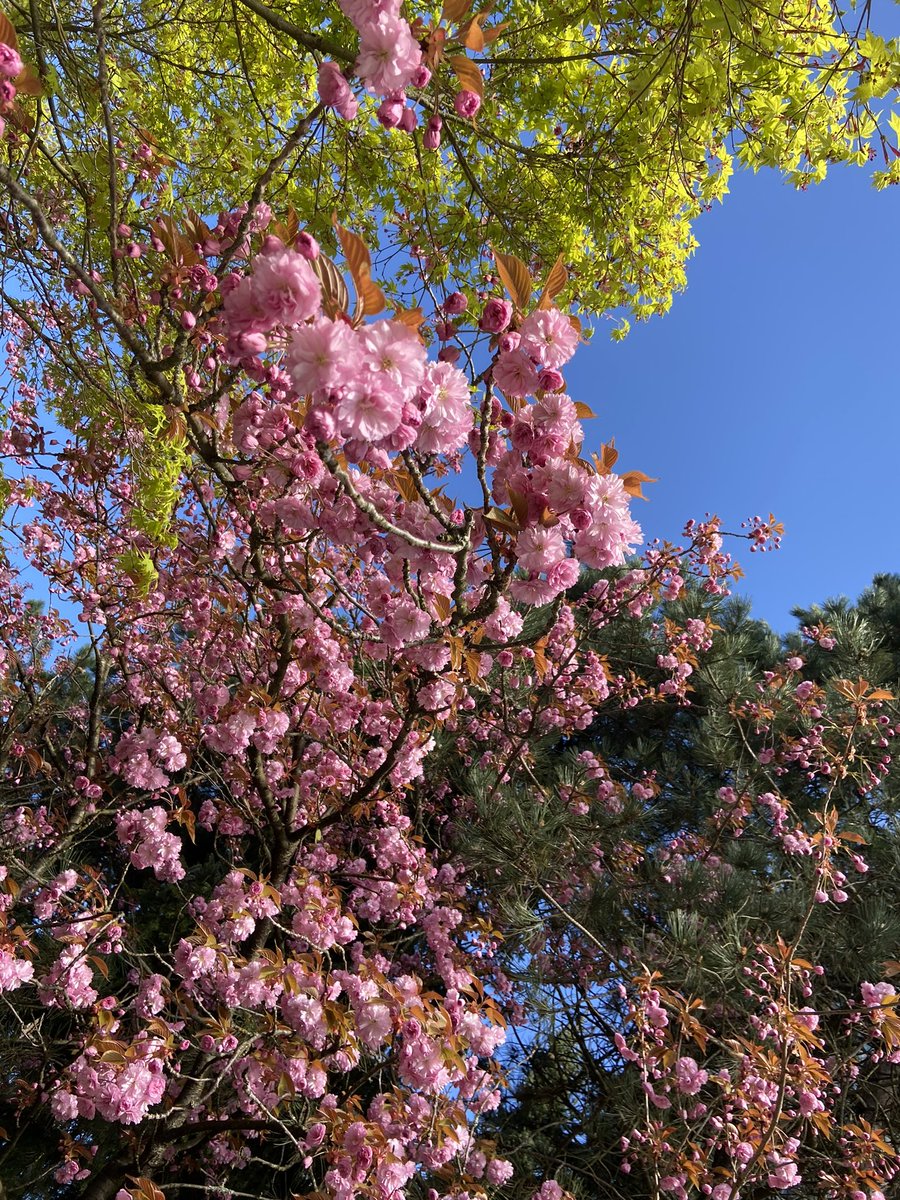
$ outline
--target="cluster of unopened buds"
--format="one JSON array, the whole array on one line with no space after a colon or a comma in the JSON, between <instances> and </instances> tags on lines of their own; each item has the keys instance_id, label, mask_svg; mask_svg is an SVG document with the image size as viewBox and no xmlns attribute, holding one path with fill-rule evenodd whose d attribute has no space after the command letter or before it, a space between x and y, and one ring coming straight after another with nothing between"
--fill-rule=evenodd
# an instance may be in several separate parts
<instances>
[{"instance_id":1,"label":"cluster of unopened buds","mask_svg":"<svg viewBox=\"0 0 900 1200\"><path fill-rule=\"evenodd\" d=\"M750 541L751 552L765 552L769 550L776 550L780 548L783 531L783 526L775 520L774 515L770 514L767 520L757 515L742 523L742 528L747 530L747 536Z\"/></svg>"}]
</instances>

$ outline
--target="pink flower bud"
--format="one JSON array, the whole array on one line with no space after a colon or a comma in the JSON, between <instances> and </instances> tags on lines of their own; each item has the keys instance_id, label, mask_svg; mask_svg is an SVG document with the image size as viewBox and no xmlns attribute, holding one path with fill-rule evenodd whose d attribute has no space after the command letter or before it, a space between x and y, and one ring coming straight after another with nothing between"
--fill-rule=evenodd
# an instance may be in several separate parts
<instances>
[{"instance_id":1,"label":"pink flower bud","mask_svg":"<svg viewBox=\"0 0 900 1200\"><path fill-rule=\"evenodd\" d=\"M16 78L25 69L22 61L16 50L4 43L0 43L0 74L7 78L12 79Z\"/></svg>"},{"instance_id":2,"label":"pink flower bud","mask_svg":"<svg viewBox=\"0 0 900 1200\"><path fill-rule=\"evenodd\" d=\"M255 332L239 333L228 340L228 353L237 358L251 357L264 352L267 347L267 340L262 333Z\"/></svg>"},{"instance_id":3,"label":"pink flower bud","mask_svg":"<svg viewBox=\"0 0 900 1200\"><path fill-rule=\"evenodd\" d=\"M306 1136L305 1143L308 1148L312 1148L321 1144L325 1137L326 1133L326 1127L323 1123L319 1122L312 1125L309 1129Z\"/></svg>"},{"instance_id":4,"label":"pink flower bud","mask_svg":"<svg viewBox=\"0 0 900 1200\"><path fill-rule=\"evenodd\" d=\"M261 231L267 227L271 221L273 215L270 206L264 202L260 202L254 210L252 223L250 227L256 231Z\"/></svg>"},{"instance_id":5,"label":"pink flower bud","mask_svg":"<svg viewBox=\"0 0 900 1200\"><path fill-rule=\"evenodd\" d=\"M404 101L394 98L388 98L382 103L377 111L377 118L382 127L390 129L399 126L405 108Z\"/></svg>"},{"instance_id":6,"label":"pink flower bud","mask_svg":"<svg viewBox=\"0 0 900 1200\"><path fill-rule=\"evenodd\" d=\"M560 390L565 386L565 381L562 375L558 370L551 368L547 368L540 372L539 379L539 386L541 390L549 392L555 392Z\"/></svg>"},{"instance_id":7,"label":"pink flower bud","mask_svg":"<svg viewBox=\"0 0 900 1200\"><path fill-rule=\"evenodd\" d=\"M465 119L470 119L475 116L481 106L481 98L476 92L465 89L456 94L454 101L454 109L459 116Z\"/></svg>"},{"instance_id":8,"label":"pink flower bud","mask_svg":"<svg viewBox=\"0 0 900 1200\"><path fill-rule=\"evenodd\" d=\"M453 292L448 295L443 302L442 308L445 313L449 315L458 315L466 311L468 302L466 296L459 292Z\"/></svg>"},{"instance_id":9,"label":"pink flower bud","mask_svg":"<svg viewBox=\"0 0 900 1200\"><path fill-rule=\"evenodd\" d=\"M324 104L335 109L346 120L354 119L358 110L358 104L339 66L330 60L325 60L319 67L317 80L319 97Z\"/></svg>"},{"instance_id":10,"label":"pink flower bud","mask_svg":"<svg viewBox=\"0 0 900 1200\"><path fill-rule=\"evenodd\" d=\"M334 415L331 411L322 407L311 406L307 413L304 422L304 429L310 433L317 441L326 442L332 440L336 435L337 427Z\"/></svg>"},{"instance_id":11,"label":"pink flower bud","mask_svg":"<svg viewBox=\"0 0 900 1200\"><path fill-rule=\"evenodd\" d=\"M503 332L507 327L512 317L513 308L510 301L499 299L492 299L487 302L479 322L479 327L482 331L495 334Z\"/></svg>"},{"instance_id":12,"label":"pink flower bud","mask_svg":"<svg viewBox=\"0 0 900 1200\"><path fill-rule=\"evenodd\" d=\"M309 260L314 260L319 256L320 248L316 239L305 231L298 234L294 243L294 247L298 253Z\"/></svg>"},{"instance_id":13,"label":"pink flower bud","mask_svg":"<svg viewBox=\"0 0 900 1200\"><path fill-rule=\"evenodd\" d=\"M181 313L180 321L181 325L184 330L190 330L194 328L196 324L196 317L191 311L186 310Z\"/></svg>"},{"instance_id":14,"label":"pink flower bud","mask_svg":"<svg viewBox=\"0 0 900 1200\"><path fill-rule=\"evenodd\" d=\"M425 88L430 81L432 74L430 70L422 64L416 70L412 78L411 86L417 89Z\"/></svg>"},{"instance_id":15,"label":"pink flower bud","mask_svg":"<svg viewBox=\"0 0 900 1200\"><path fill-rule=\"evenodd\" d=\"M439 148L441 141L442 118L436 116L429 119L426 128L423 140L424 149L435 150Z\"/></svg>"}]
</instances>

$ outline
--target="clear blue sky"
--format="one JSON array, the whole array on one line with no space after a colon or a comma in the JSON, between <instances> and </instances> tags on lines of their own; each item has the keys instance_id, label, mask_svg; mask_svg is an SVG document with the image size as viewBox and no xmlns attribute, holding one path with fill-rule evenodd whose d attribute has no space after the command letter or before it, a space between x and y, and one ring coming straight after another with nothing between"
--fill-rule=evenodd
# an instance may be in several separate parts
<instances>
[{"instance_id":1,"label":"clear blue sky","mask_svg":"<svg viewBox=\"0 0 900 1200\"><path fill-rule=\"evenodd\" d=\"M661 481L645 488L651 502L634 501L646 536L677 537L686 519L713 510L734 531L746 515L774 513L787 529L778 554L750 554L744 543L732 543L747 575L740 588L754 599L754 613L781 630L792 627L790 608L842 593L855 598L877 571L900 571L900 372L900 189L875 192L863 170L833 169L825 183L800 194L770 173L734 175L729 197L694 225L700 247L688 266L688 286L668 315L634 328L624 343L612 343L601 326L592 345L581 350L566 372L569 393L591 405L598 418L587 422L587 444L615 437L622 469L638 468Z\"/></svg>"}]
</instances>

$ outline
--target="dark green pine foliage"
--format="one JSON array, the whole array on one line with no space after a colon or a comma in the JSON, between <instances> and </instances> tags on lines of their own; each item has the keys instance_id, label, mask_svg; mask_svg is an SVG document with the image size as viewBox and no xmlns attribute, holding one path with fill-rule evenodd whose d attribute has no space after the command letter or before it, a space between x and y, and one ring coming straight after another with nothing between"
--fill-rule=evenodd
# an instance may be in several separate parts
<instances>
[{"instance_id":1,"label":"dark green pine foliage","mask_svg":"<svg viewBox=\"0 0 900 1200\"><path fill-rule=\"evenodd\" d=\"M470 771L465 785L481 815L463 834L465 852L485 869L486 888L514 935L502 947L503 966L530 1015L526 1023L511 1028L506 1051L513 1090L501 1108L486 1118L517 1171L504 1193L517 1199L532 1195L535 1182L552 1176L579 1196L649 1196L654 1189L638 1168L623 1174L618 1141L639 1121L644 1102L636 1071L625 1072L613 1035L627 1030L620 987L646 963L686 996L702 996L708 1013L721 1003L733 1022L722 1034L744 1034L742 965L747 948L782 937L789 942L803 926L802 953L826 969L814 995L817 1006L839 1011L859 995L860 982L883 979L885 961L900 958L900 772L892 767L882 785L861 787L859 772L833 786L831 798L847 827L863 836L869 871L849 878L847 903L816 905L808 922L810 867L775 851L770 827L755 813L740 839L725 837L715 851L723 866L711 885L710 864L691 863L689 852L676 874L669 869L666 849L706 830L723 786L759 794L771 786L755 755L761 743L747 723L734 720L732 702L755 697L760 680L793 653L806 660L799 676L825 687L829 705L841 704L834 680L862 678L900 695L900 576L878 576L855 605L843 599L795 613L799 631L783 637L753 617L748 600L719 600L693 590L641 621L618 621L596 635L596 648L608 657L612 672L662 679L655 662L661 647L653 622L710 616L718 629L692 681L689 708L668 700L626 708L611 702L578 739L542 745L534 772L543 792L499 788L484 772ZM863 1116L900 1143L900 1067L865 1065L839 1119ZM577 779L576 755L593 750L621 789L621 812L593 806L585 817L573 815L559 794ZM823 804L824 785L789 767L776 783L798 819L814 829L812 814ZM562 912L555 902L598 847L618 865L576 891ZM799 629L824 626L837 645L831 652L810 644ZM805 724L792 709L776 719L787 735L803 735ZM630 787L652 775L659 790L650 800L636 799ZM810 1178L828 1164L825 1144L810 1148ZM807 1192L803 1185L790 1193L798 1200ZM886 708L897 723L897 705Z\"/></svg>"}]
</instances>

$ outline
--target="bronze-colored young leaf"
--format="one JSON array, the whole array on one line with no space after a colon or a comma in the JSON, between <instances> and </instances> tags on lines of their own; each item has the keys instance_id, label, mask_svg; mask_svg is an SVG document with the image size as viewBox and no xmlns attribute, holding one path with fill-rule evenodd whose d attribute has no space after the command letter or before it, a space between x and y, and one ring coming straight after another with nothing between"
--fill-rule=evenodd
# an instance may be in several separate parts
<instances>
[{"instance_id":1,"label":"bronze-colored young leaf","mask_svg":"<svg viewBox=\"0 0 900 1200\"><path fill-rule=\"evenodd\" d=\"M461 21L469 10L471 6L472 0L445 0L442 8L441 17L441 21L453 24Z\"/></svg>"},{"instance_id":2,"label":"bronze-colored young leaf","mask_svg":"<svg viewBox=\"0 0 900 1200\"><path fill-rule=\"evenodd\" d=\"M656 478L650 477L642 472L638 471L630 471L622 476L622 483L625 490L631 496L643 499L648 499L643 493L641 489L641 483L657 482Z\"/></svg>"},{"instance_id":3,"label":"bronze-colored young leaf","mask_svg":"<svg viewBox=\"0 0 900 1200\"><path fill-rule=\"evenodd\" d=\"M564 287L568 279L568 274L561 254L555 262L548 275L538 303L538 309L549 309L554 299Z\"/></svg>"},{"instance_id":4,"label":"bronze-colored young leaf","mask_svg":"<svg viewBox=\"0 0 900 1200\"><path fill-rule=\"evenodd\" d=\"M413 503L418 500L418 493L415 482L409 474L405 471L399 470L394 470L389 477L391 482L395 485L405 501L409 503Z\"/></svg>"},{"instance_id":5,"label":"bronze-colored young leaf","mask_svg":"<svg viewBox=\"0 0 900 1200\"><path fill-rule=\"evenodd\" d=\"M512 487L508 487L507 490L509 495L512 508L521 527L523 527L527 524L528 516L528 502L525 494Z\"/></svg>"},{"instance_id":6,"label":"bronze-colored young leaf","mask_svg":"<svg viewBox=\"0 0 900 1200\"><path fill-rule=\"evenodd\" d=\"M533 290L533 282L527 267L518 257L493 250L498 275L517 308L524 311L530 303Z\"/></svg>"},{"instance_id":7,"label":"bronze-colored young leaf","mask_svg":"<svg viewBox=\"0 0 900 1200\"><path fill-rule=\"evenodd\" d=\"M449 620L451 607L450 598L441 594L437 593L432 596L432 605L438 619L445 622Z\"/></svg>"},{"instance_id":8,"label":"bronze-colored young leaf","mask_svg":"<svg viewBox=\"0 0 900 1200\"><path fill-rule=\"evenodd\" d=\"M358 296L362 304L363 315L374 315L384 310L386 306L386 299L381 289L371 278L371 257L363 239L351 231L344 229L335 219L334 224L342 250L355 285Z\"/></svg>"},{"instance_id":9,"label":"bronze-colored young leaf","mask_svg":"<svg viewBox=\"0 0 900 1200\"><path fill-rule=\"evenodd\" d=\"M469 679L472 684L477 684L480 678L481 668L481 656L477 652L471 651L466 651L464 655L465 664Z\"/></svg>"},{"instance_id":10,"label":"bronze-colored young leaf","mask_svg":"<svg viewBox=\"0 0 900 1200\"><path fill-rule=\"evenodd\" d=\"M619 455L614 443L614 438L608 443L601 446L601 455L592 454L592 458L600 475L605 475L609 474L618 459Z\"/></svg>"},{"instance_id":11,"label":"bronze-colored young leaf","mask_svg":"<svg viewBox=\"0 0 900 1200\"><path fill-rule=\"evenodd\" d=\"M424 318L423 308L417 307L410 309L403 309L395 311L391 319L417 331L423 322Z\"/></svg>"},{"instance_id":12,"label":"bronze-colored young leaf","mask_svg":"<svg viewBox=\"0 0 900 1200\"><path fill-rule=\"evenodd\" d=\"M363 301L364 313L368 315L374 315L383 311L387 306L387 301L382 289L368 276L357 283Z\"/></svg>"},{"instance_id":13,"label":"bronze-colored young leaf","mask_svg":"<svg viewBox=\"0 0 900 1200\"><path fill-rule=\"evenodd\" d=\"M498 38L503 31L509 26L510 22L506 21L502 21L495 25L486 28L482 30L485 43L489 44Z\"/></svg>"},{"instance_id":14,"label":"bronze-colored young leaf","mask_svg":"<svg viewBox=\"0 0 900 1200\"><path fill-rule=\"evenodd\" d=\"M27 64L24 69L14 81L18 93L34 97L44 96L45 89L36 69L31 64Z\"/></svg>"},{"instance_id":15,"label":"bronze-colored young leaf","mask_svg":"<svg viewBox=\"0 0 900 1200\"><path fill-rule=\"evenodd\" d=\"M189 208L187 214L187 218L184 223L184 233L193 244L203 243L207 239L211 237L212 231L199 214L194 210Z\"/></svg>"},{"instance_id":16,"label":"bronze-colored young leaf","mask_svg":"<svg viewBox=\"0 0 900 1200\"><path fill-rule=\"evenodd\" d=\"M18 51L18 40L16 31L10 20L2 10L0 10L0 42L4 43L13 49Z\"/></svg>"},{"instance_id":17,"label":"bronze-colored young leaf","mask_svg":"<svg viewBox=\"0 0 900 1200\"><path fill-rule=\"evenodd\" d=\"M476 53L483 51L485 44L485 37L480 25L488 15L485 11L473 15L459 30L458 39L462 45Z\"/></svg>"},{"instance_id":18,"label":"bronze-colored young leaf","mask_svg":"<svg viewBox=\"0 0 900 1200\"><path fill-rule=\"evenodd\" d=\"M493 505L484 515L484 519L491 524L511 532L518 532L520 527L517 521L513 519L510 515L503 510Z\"/></svg>"},{"instance_id":19,"label":"bronze-colored young leaf","mask_svg":"<svg viewBox=\"0 0 900 1200\"><path fill-rule=\"evenodd\" d=\"M199 256L194 249L194 242L180 231L174 217L168 215L164 215L151 226L152 233L161 241L172 264L192 266L199 262Z\"/></svg>"},{"instance_id":20,"label":"bronze-colored young leaf","mask_svg":"<svg viewBox=\"0 0 900 1200\"><path fill-rule=\"evenodd\" d=\"M322 290L323 308L326 314L332 319L341 313L345 313L349 310L350 300L348 288L340 272L332 260L325 255L321 254L309 263L319 279Z\"/></svg>"},{"instance_id":21,"label":"bronze-colored young leaf","mask_svg":"<svg viewBox=\"0 0 900 1200\"><path fill-rule=\"evenodd\" d=\"M134 1196L138 1197L142 1200L165 1200L165 1196L162 1190L150 1179L142 1176L143 1177L131 1177L131 1185L130 1190Z\"/></svg>"},{"instance_id":22,"label":"bronze-colored young leaf","mask_svg":"<svg viewBox=\"0 0 900 1200\"><path fill-rule=\"evenodd\" d=\"M433 71L442 58L447 37L446 30L440 27L432 30L428 36L425 50L424 61L426 66Z\"/></svg>"},{"instance_id":23,"label":"bronze-colored young leaf","mask_svg":"<svg viewBox=\"0 0 900 1200\"><path fill-rule=\"evenodd\" d=\"M338 236L342 251L352 274L355 280L358 271L363 267L370 271L371 267L371 256L365 243L360 236L342 227L338 222L335 214L333 218L333 223Z\"/></svg>"},{"instance_id":24,"label":"bronze-colored young leaf","mask_svg":"<svg viewBox=\"0 0 900 1200\"><path fill-rule=\"evenodd\" d=\"M457 55L447 59L449 65L465 89L477 93L482 99L484 96L484 82L480 69L472 60L463 55Z\"/></svg>"}]
</instances>

